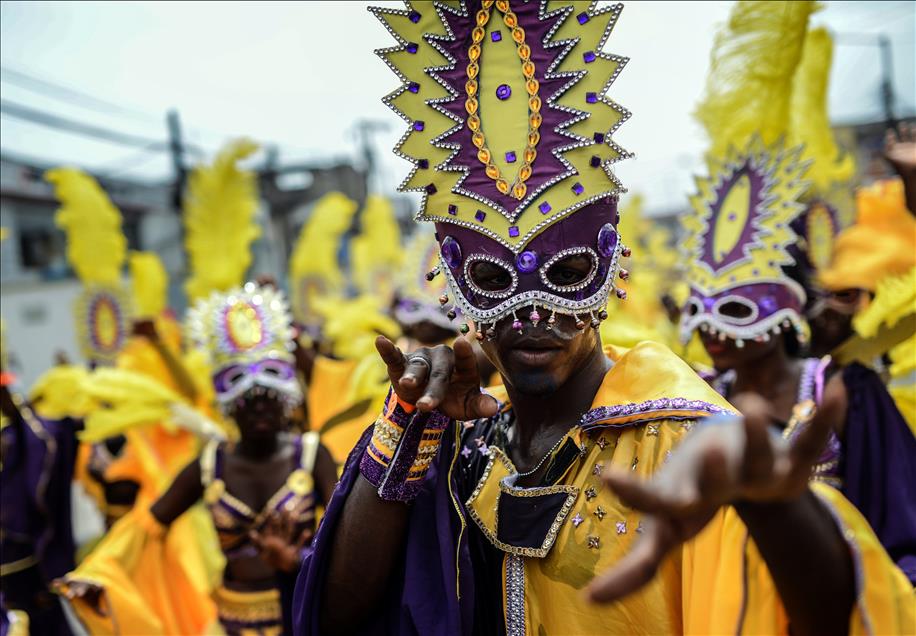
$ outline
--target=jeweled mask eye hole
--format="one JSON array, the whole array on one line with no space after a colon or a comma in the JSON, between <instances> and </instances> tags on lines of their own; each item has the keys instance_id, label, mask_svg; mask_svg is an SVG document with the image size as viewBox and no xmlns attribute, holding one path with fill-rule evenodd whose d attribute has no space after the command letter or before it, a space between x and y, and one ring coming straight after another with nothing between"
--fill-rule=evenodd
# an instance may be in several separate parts
<instances>
[{"instance_id":1,"label":"jeweled mask eye hole","mask_svg":"<svg viewBox=\"0 0 916 636\"><path fill-rule=\"evenodd\" d=\"M698 300L694 299L690 299L686 304L684 311L687 315L691 317L695 316L701 312L702 308L702 304Z\"/></svg>"},{"instance_id":2,"label":"jeweled mask eye hole","mask_svg":"<svg viewBox=\"0 0 916 636\"><path fill-rule=\"evenodd\" d=\"M722 304L717 308L720 315L731 318L742 320L750 318L753 314L753 308L744 303L732 300Z\"/></svg>"},{"instance_id":3,"label":"jeweled mask eye hole","mask_svg":"<svg viewBox=\"0 0 916 636\"><path fill-rule=\"evenodd\" d=\"M472 282L481 289L488 292L504 292L508 290L512 287L514 280L511 274L506 268L499 264L484 260L479 260L470 264L468 268L468 274Z\"/></svg>"},{"instance_id":4,"label":"jeweled mask eye hole","mask_svg":"<svg viewBox=\"0 0 916 636\"><path fill-rule=\"evenodd\" d=\"M560 288L570 287L584 283L591 277L597 265L590 253L578 253L566 256L551 264L545 274L548 281Z\"/></svg>"}]
</instances>

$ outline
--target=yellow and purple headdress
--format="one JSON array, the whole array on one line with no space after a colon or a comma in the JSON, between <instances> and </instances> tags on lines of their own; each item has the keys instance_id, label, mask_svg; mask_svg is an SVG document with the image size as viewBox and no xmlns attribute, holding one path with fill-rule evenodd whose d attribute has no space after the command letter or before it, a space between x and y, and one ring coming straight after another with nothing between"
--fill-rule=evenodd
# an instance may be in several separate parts
<instances>
[{"instance_id":1,"label":"yellow and purple headdress","mask_svg":"<svg viewBox=\"0 0 916 636\"><path fill-rule=\"evenodd\" d=\"M77 332L84 357L95 364L112 364L128 338L131 313L129 295L121 280L121 271L125 261L127 242L121 229L122 219L120 213L94 178L76 168L57 168L47 172L45 178L55 187L55 193L61 204L55 218L57 224L67 234L67 258L84 287L74 306Z\"/></svg>"},{"instance_id":2,"label":"yellow and purple headdress","mask_svg":"<svg viewBox=\"0 0 916 636\"><path fill-rule=\"evenodd\" d=\"M602 51L622 5L596 9L596 3L550 1L460 0L456 2L406 2L403 10L371 8L399 44L376 52L401 79L401 85L383 100L409 124L394 152L414 165L400 189L424 193L417 220L436 222L441 267L460 311L485 327L528 307L533 324L555 312L590 318L596 326L615 282L622 246L617 233L617 197L623 189L611 170L612 164L629 155L612 141L611 135L630 114L604 95L628 60ZM546 275L555 263L572 255L585 255L592 263L590 275L572 285L558 285ZM504 286L481 286L474 272L481 262L504 270Z\"/></svg>"},{"instance_id":3,"label":"yellow and purple headdress","mask_svg":"<svg viewBox=\"0 0 916 636\"><path fill-rule=\"evenodd\" d=\"M259 286L250 282L241 287L224 292L213 292L208 298L202 299L189 311L186 320L186 331L189 339L206 352L210 360L217 400L225 407L249 391L274 391L289 407L298 404L303 397L296 377L292 349L292 319L287 302L282 292L270 286Z\"/></svg>"},{"instance_id":4,"label":"yellow and purple headdress","mask_svg":"<svg viewBox=\"0 0 916 636\"><path fill-rule=\"evenodd\" d=\"M690 294L683 311L680 328L685 343L696 328L735 340L739 348L748 339L765 340L784 329L794 330L800 340L805 341L804 305L807 297L801 284L786 274L785 268L796 264L789 250L798 240L790 225L806 207L799 201L809 185L803 178L810 162L804 159L802 146L787 147L784 141L788 128L793 77L801 57L809 15L816 8L813 2L774 3L766 2L738 2L724 31L718 34L713 53L706 98L696 112L713 142L707 157L708 176L696 178L698 192L691 198L692 214L685 215L683 249Z\"/></svg>"}]
</instances>

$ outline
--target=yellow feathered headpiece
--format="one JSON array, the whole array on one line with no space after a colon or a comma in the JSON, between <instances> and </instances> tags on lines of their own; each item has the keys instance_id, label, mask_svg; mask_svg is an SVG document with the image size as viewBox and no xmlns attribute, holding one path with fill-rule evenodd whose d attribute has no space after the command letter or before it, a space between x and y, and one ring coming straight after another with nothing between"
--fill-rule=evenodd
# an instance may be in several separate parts
<instances>
[{"instance_id":1,"label":"yellow feathered headpiece","mask_svg":"<svg viewBox=\"0 0 916 636\"><path fill-rule=\"evenodd\" d=\"M215 291L224 291L241 285L251 262L250 244L260 236L260 229L256 222L258 199L256 176L252 171L242 169L236 164L257 151L258 145L248 140L237 140L219 153L211 165L200 166L192 172L184 202L185 240L191 274L184 286L191 301L205 298Z\"/></svg>"},{"instance_id":2,"label":"yellow feathered headpiece","mask_svg":"<svg viewBox=\"0 0 916 636\"><path fill-rule=\"evenodd\" d=\"M167 306L168 276L162 263L157 254L150 252L132 251L129 256L129 265L134 303L135 314L140 317L149 318L154 318L160 315Z\"/></svg>"},{"instance_id":3,"label":"yellow feathered headpiece","mask_svg":"<svg viewBox=\"0 0 916 636\"><path fill-rule=\"evenodd\" d=\"M340 297L345 293L346 281L337 262L341 236L346 232L358 207L357 203L339 192L333 192L327 194L316 202L308 220L304 224L290 259L289 265L294 314L297 320L308 324L319 318L312 306L316 299L328 297Z\"/></svg>"},{"instance_id":4,"label":"yellow feathered headpiece","mask_svg":"<svg viewBox=\"0 0 916 636\"><path fill-rule=\"evenodd\" d=\"M126 256L127 243L121 229L122 221L120 213L93 177L77 169L71 168L58 168L47 172L44 177L55 187L55 194L62 204L55 217L57 225L67 234L67 258L82 284L119 285L121 272Z\"/></svg>"},{"instance_id":5,"label":"yellow feathered headpiece","mask_svg":"<svg viewBox=\"0 0 916 636\"><path fill-rule=\"evenodd\" d=\"M837 184L846 186L855 173L854 157L849 153L844 153L837 144L830 126L827 105L828 84L833 52L833 41L827 30L821 27L810 30L805 39L801 60L793 81L790 116L789 146L804 144L804 158L812 160L812 165L806 175L816 192L822 196L829 194ZM851 220L851 209L846 219Z\"/></svg>"},{"instance_id":6,"label":"yellow feathered headpiece","mask_svg":"<svg viewBox=\"0 0 916 636\"><path fill-rule=\"evenodd\" d=\"M857 222L839 234L836 240L831 265L819 273L819 281L822 286L831 291L856 288L874 291L879 281L885 278L903 275L916 266L916 221L905 205L902 182L896 179L876 183L869 187L860 188L857 194Z\"/></svg>"},{"instance_id":7,"label":"yellow feathered headpiece","mask_svg":"<svg viewBox=\"0 0 916 636\"><path fill-rule=\"evenodd\" d=\"M82 351L86 358L99 363L111 363L126 341L129 322L128 297L121 283L121 272L126 256L126 240L121 230L121 215L94 178L75 168L58 168L47 172L45 177L54 187L61 206L56 215L56 222L67 234L67 258L85 288L77 299L75 307L77 332L80 338Z\"/></svg>"},{"instance_id":8,"label":"yellow feathered headpiece","mask_svg":"<svg viewBox=\"0 0 916 636\"><path fill-rule=\"evenodd\" d=\"M396 322L385 314L378 298L366 294L355 298L346 300L325 298L317 300L314 308L324 318L323 333L331 345L331 353L337 358L361 360L368 356L377 356L374 346L375 338L380 334L386 335L389 339L395 340L400 334L400 330Z\"/></svg>"},{"instance_id":9,"label":"yellow feathered headpiece","mask_svg":"<svg viewBox=\"0 0 916 636\"><path fill-rule=\"evenodd\" d=\"M403 249L400 238L400 231L391 201L379 195L369 195L360 218L362 232L351 241L351 260L353 279L359 293L376 295L386 305L390 304L394 294L394 279L403 261Z\"/></svg>"},{"instance_id":10,"label":"yellow feathered headpiece","mask_svg":"<svg viewBox=\"0 0 916 636\"><path fill-rule=\"evenodd\" d=\"M726 26L716 34L705 96L695 113L711 140L710 154L719 157L725 156L730 145L741 149L756 135L766 145L770 145L786 133L790 115L790 101L795 73L801 58L809 16L817 9L816 3L808 1L789 2L739 1L732 9Z\"/></svg>"}]
</instances>

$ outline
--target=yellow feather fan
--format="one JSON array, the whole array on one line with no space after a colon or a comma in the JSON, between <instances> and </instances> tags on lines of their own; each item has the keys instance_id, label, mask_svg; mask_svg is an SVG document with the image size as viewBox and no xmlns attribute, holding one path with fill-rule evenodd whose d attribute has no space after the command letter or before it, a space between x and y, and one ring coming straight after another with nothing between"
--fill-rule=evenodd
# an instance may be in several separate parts
<instances>
[{"instance_id":1,"label":"yellow feather fan","mask_svg":"<svg viewBox=\"0 0 916 636\"><path fill-rule=\"evenodd\" d=\"M259 146L250 141L242 139L232 143L217 155L212 165L200 166L191 174L184 202L185 243L189 259L190 275L184 287L191 301L206 297L213 291L224 291L242 284L251 262L250 244L260 235L260 229L256 222L258 199L256 176L253 172L239 168L237 163L255 152Z\"/></svg>"},{"instance_id":2,"label":"yellow feather fan","mask_svg":"<svg viewBox=\"0 0 916 636\"><path fill-rule=\"evenodd\" d=\"M168 276L164 267L157 254L149 252L132 251L129 256L129 266L133 296L133 306L136 317L154 318L160 315L167 305Z\"/></svg>"},{"instance_id":3,"label":"yellow feather fan","mask_svg":"<svg viewBox=\"0 0 916 636\"><path fill-rule=\"evenodd\" d=\"M177 392L170 389L157 380L141 373L122 369L102 368L93 372L83 384L83 391L100 407L91 411L86 418L85 429L78 435L83 442L96 442L122 433L135 427L156 424L170 425L173 405L186 403L185 399Z\"/></svg>"},{"instance_id":4,"label":"yellow feather fan","mask_svg":"<svg viewBox=\"0 0 916 636\"><path fill-rule=\"evenodd\" d=\"M303 225L289 262L291 293L295 318L301 322L310 322L317 317L311 305L317 298L342 296L346 286L346 281L338 265L338 254L341 236L346 232L358 207L357 203L339 192L333 192L327 194L316 202L308 220Z\"/></svg>"},{"instance_id":5,"label":"yellow feather fan","mask_svg":"<svg viewBox=\"0 0 916 636\"><path fill-rule=\"evenodd\" d=\"M126 240L121 229L121 215L94 178L75 168L57 168L47 172L44 177L55 187L55 193L61 204L55 219L58 226L67 233L67 259L84 285L118 286L120 279L120 272L126 257Z\"/></svg>"},{"instance_id":6,"label":"yellow feather fan","mask_svg":"<svg viewBox=\"0 0 916 636\"><path fill-rule=\"evenodd\" d=\"M793 76L801 57L809 15L817 9L816 3L809 1L778 2L758 1L740 1L733 7L727 25L716 34L704 99L694 113L706 130L711 140L710 154L719 157L724 157L729 146L743 148L756 133L767 147L785 133L788 125Z\"/></svg>"},{"instance_id":7,"label":"yellow feather fan","mask_svg":"<svg viewBox=\"0 0 916 636\"><path fill-rule=\"evenodd\" d=\"M378 298L366 294L355 298L346 300L322 299L316 301L314 309L324 318L323 334L331 344L332 353L336 358L361 360L368 356L377 356L374 346L375 338L381 333L393 340L401 334L398 324L384 313Z\"/></svg>"},{"instance_id":8,"label":"yellow feather fan","mask_svg":"<svg viewBox=\"0 0 916 636\"><path fill-rule=\"evenodd\" d=\"M403 260L403 249L400 238L400 232L391 201L379 195L369 195L361 217L362 233L351 241L352 267L353 279L360 294L374 294L380 298L383 304L390 304L394 294L394 280Z\"/></svg>"},{"instance_id":9,"label":"yellow feather fan","mask_svg":"<svg viewBox=\"0 0 916 636\"><path fill-rule=\"evenodd\" d=\"M90 375L88 370L82 366L70 365L59 365L48 370L34 383L29 392L29 399L32 406L40 416L50 419L61 419L65 417L82 418L95 407L95 403L85 390L85 385Z\"/></svg>"},{"instance_id":10,"label":"yellow feather fan","mask_svg":"<svg viewBox=\"0 0 916 636\"><path fill-rule=\"evenodd\" d=\"M805 144L804 158L814 161L805 176L820 194L826 194L835 183L847 183L855 173L855 163L851 154L842 152L836 142L830 126L827 105L827 92L833 52L832 38L825 28L817 28L809 31L805 39L802 57L793 82L790 117L789 146Z\"/></svg>"}]
</instances>

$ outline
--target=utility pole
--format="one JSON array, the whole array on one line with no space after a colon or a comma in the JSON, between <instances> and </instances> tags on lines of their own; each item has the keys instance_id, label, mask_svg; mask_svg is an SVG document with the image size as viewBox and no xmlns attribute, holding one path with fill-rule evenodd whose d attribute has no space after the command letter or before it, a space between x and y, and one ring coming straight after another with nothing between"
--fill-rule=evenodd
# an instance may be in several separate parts
<instances>
[{"instance_id":1,"label":"utility pole","mask_svg":"<svg viewBox=\"0 0 916 636\"><path fill-rule=\"evenodd\" d=\"M182 209L182 201L186 180L186 170L184 162L184 149L179 116L177 110L171 109L167 114L166 120L169 139L169 148L175 174L175 183L173 187L172 198L172 204L175 211L180 214Z\"/></svg>"},{"instance_id":2,"label":"utility pole","mask_svg":"<svg viewBox=\"0 0 916 636\"><path fill-rule=\"evenodd\" d=\"M881 65L882 79L881 86L882 98L887 128L896 129L897 121L895 114L895 98L893 84L893 76L892 53L890 40L887 36L882 34L878 38L878 44L880 48L881 56Z\"/></svg>"}]
</instances>

